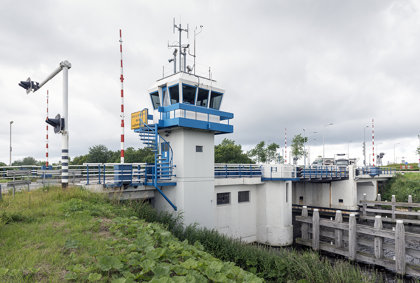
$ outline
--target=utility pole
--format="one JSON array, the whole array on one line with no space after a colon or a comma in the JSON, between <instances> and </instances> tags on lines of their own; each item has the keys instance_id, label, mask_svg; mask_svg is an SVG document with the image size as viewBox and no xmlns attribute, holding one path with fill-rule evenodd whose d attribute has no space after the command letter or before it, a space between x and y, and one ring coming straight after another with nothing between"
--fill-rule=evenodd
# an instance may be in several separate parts
<instances>
[{"instance_id":1,"label":"utility pole","mask_svg":"<svg viewBox=\"0 0 420 283\"><path fill-rule=\"evenodd\" d=\"M9 150L10 148L9 155L9 166L13 165L12 164L12 127L13 121L10 121L10 146Z\"/></svg>"},{"instance_id":2,"label":"utility pole","mask_svg":"<svg viewBox=\"0 0 420 283\"><path fill-rule=\"evenodd\" d=\"M59 63L59 67L54 70L42 83L34 82L29 78L25 81L21 81L18 85L26 89L27 94L37 91L49 81L62 71L63 73L63 88L62 111L62 115L57 115L55 119L51 119L47 118L46 122L54 127L54 132L62 134L62 152L61 156L62 168L62 177L61 175L62 188L64 189L68 187L69 174L69 143L68 110L68 71L71 67L71 63L66 60Z\"/></svg>"},{"instance_id":3,"label":"utility pole","mask_svg":"<svg viewBox=\"0 0 420 283\"><path fill-rule=\"evenodd\" d=\"M363 165L366 166L366 136L365 132L366 128L370 127L367 124L364 128L364 133L363 148L363 154L364 158Z\"/></svg>"}]
</instances>

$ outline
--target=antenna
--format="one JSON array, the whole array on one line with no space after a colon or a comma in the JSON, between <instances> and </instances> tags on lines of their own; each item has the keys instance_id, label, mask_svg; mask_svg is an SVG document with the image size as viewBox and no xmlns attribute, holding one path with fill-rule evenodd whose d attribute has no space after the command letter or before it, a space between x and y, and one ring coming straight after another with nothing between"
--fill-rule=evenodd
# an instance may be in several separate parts
<instances>
[{"instance_id":1,"label":"antenna","mask_svg":"<svg viewBox=\"0 0 420 283\"><path fill-rule=\"evenodd\" d=\"M124 163L124 98L123 83L124 79L123 72L123 65L122 46L122 32L120 28L119 32L120 36L120 41L119 39L120 45L120 50L121 70L121 74L120 78L121 84L121 115L120 113L121 119L121 157L120 159L121 163Z\"/></svg>"},{"instance_id":2,"label":"antenna","mask_svg":"<svg viewBox=\"0 0 420 283\"><path fill-rule=\"evenodd\" d=\"M175 29L177 29L179 33L179 36L178 45L168 45L168 47L174 47L178 48L179 54L179 70L181 73L182 67L182 55L186 56L186 52L182 53L182 48L186 49L189 48L189 45L182 45L182 32L186 32L188 38L188 26L187 24L187 29L183 29L181 23L178 25L176 25L175 20L175 18L173 18L173 33L175 33ZM185 65L184 68L185 70Z\"/></svg>"},{"instance_id":3,"label":"antenna","mask_svg":"<svg viewBox=\"0 0 420 283\"><path fill-rule=\"evenodd\" d=\"M193 57L194 59L193 67L194 73L195 76L196 74L196 39L197 35L201 33L202 31L203 25L200 25L200 29L198 33L197 30L197 26L195 27L194 32L194 54L189 53L189 55Z\"/></svg>"}]
</instances>

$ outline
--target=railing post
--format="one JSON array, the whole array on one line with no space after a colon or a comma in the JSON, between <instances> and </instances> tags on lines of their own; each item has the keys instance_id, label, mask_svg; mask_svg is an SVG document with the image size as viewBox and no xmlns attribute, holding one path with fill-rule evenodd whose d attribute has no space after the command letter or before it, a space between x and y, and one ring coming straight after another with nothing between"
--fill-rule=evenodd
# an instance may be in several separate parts
<instances>
[{"instance_id":1,"label":"railing post","mask_svg":"<svg viewBox=\"0 0 420 283\"><path fill-rule=\"evenodd\" d=\"M338 228L335 228L335 246L338 248L342 248L343 246L343 230ZM338 211L337 209L335 217L335 222L338 223L342 223L343 221L342 213L339 209Z\"/></svg>"},{"instance_id":2,"label":"railing post","mask_svg":"<svg viewBox=\"0 0 420 283\"><path fill-rule=\"evenodd\" d=\"M312 230L312 246L313 250L318 251L319 249L319 244L320 232L319 227L320 229L320 223L319 210L317 209L313 209Z\"/></svg>"},{"instance_id":3,"label":"railing post","mask_svg":"<svg viewBox=\"0 0 420 283\"><path fill-rule=\"evenodd\" d=\"M395 195L392 195L392 200L391 198L392 204L392 219L394 222L396 218L395 213L395 205L396 199Z\"/></svg>"},{"instance_id":4,"label":"railing post","mask_svg":"<svg viewBox=\"0 0 420 283\"><path fill-rule=\"evenodd\" d=\"M357 245L356 240L357 240L356 227L357 227L355 214L350 214L349 223L349 241L348 245L349 251L349 259L353 261L356 259L356 249Z\"/></svg>"},{"instance_id":5,"label":"railing post","mask_svg":"<svg viewBox=\"0 0 420 283\"><path fill-rule=\"evenodd\" d=\"M86 169L87 181L87 185L89 185L89 166L88 164Z\"/></svg>"},{"instance_id":6,"label":"railing post","mask_svg":"<svg viewBox=\"0 0 420 283\"><path fill-rule=\"evenodd\" d=\"M375 258L379 259L383 258L383 238L381 237L376 237L375 235L374 240L374 250ZM383 228L381 216L380 215L376 215L375 217L374 228L379 231Z\"/></svg>"},{"instance_id":7,"label":"railing post","mask_svg":"<svg viewBox=\"0 0 420 283\"><path fill-rule=\"evenodd\" d=\"M225 165L225 178L228 178L228 174L227 165Z\"/></svg>"},{"instance_id":8,"label":"railing post","mask_svg":"<svg viewBox=\"0 0 420 283\"><path fill-rule=\"evenodd\" d=\"M366 204L367 199L367 195L365 192L363 195L362 211L363 218L364 217L368 216L367 215L366 208L367 210L367 202Z\"/></svg>"},{"instance_id":9,"label":"railing post","mask_svg":"<svg viewBox=\"0 0 420 283\"><path fill-rule=\"evenodd\" d=\"M99 164L98 164L97 168L98 166L98 184L101 184L101 177L100 179L101 175L101 168Z\"/></svg>"},{"instance_id":10,"label":"railing post","mask_svg":"<svg viewBox=\"0 0 420 283\"><path fill-rule=\"evenodd\" d=\"M105 185L106 170L106 166L104 163L103 168L103 184Z\"/></svg>"},{"instance_id":11,"label":"railing post","mask_svg":"<svg viewBox=\"0 0 420 283\"><path fill-rule=\"evenodd\" d=\"M411 204L412 204L412 195L409 195L408 198L408 203ZM412 208L410 207L409 206L408 211L412 211Z\"/></svg>"},{"instance_id":12,"label":"railing post","mask_svg":"<svg viewBox=\"0 0 420 283\"><path fill-rule=\"evenodd\" d=\"M301 235L303 240L309 240L309 224L303 222L301 226ZM302 211L302 217L308 217L308 210L307 206L303 206Z\"/></svg>"},{"instance_id":13,"label":"railing post","mask_svg":"<svg viewBox=\"0 0 420 283\"><path fill-rule=\"evenodd\" d=\"M396 224L395 233L395 256L396 272L401 275L405 275L406 267L405 245L405 230L404 225L402 220L397 220Z\"/></svg>"}]
</instances>

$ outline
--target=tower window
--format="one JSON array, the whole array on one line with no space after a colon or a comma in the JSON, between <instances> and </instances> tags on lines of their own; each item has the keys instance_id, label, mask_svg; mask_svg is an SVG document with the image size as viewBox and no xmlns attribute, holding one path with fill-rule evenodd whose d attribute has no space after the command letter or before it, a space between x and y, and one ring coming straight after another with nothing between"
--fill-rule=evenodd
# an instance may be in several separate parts
<instances>
[{"instance_id":1,"label":"tower window","mask_svg":"<svg viewBox=\"0 0 420 283\"><path fill-rule=\"evenodd\" d=\"M238 194L238 201L239 203L244 202L249 202L250 200L249 195L249 191L239 191Z\"/></svg>"},{"instance_id":2,"label":"tower window","mask_svg":"<svg viewBox=\"0 0 420 283\"><path fill-rule=\"evenodd\" d=\"M186 84L182 84L183 98L183 103L192 104L192 105L195 103L196 87L191 86Z\"/></svg>"},{"instance_id":3,"label":"tower window","mask_svg":"<svg viewBox=\"0 0 420 283\"><path fill-rule=\"evenodd\" d=\"M214 92L212 90L211 94L210 103L210 108L217 109L215 110L219 110L221 103L223 94L222 93Z\"/></svg>"},{"instance_id":4,"label":"tower window","mask_svg":"<svg viewBox=\"0 0 420 283\"><path fill-rule=\"evenodd\" d=\"M230 192L226 192L228 193L217 193L217 205L230 204Z\"/></svg>"},{"instance_id":5,"label":"tower window","mask_svg":"<svg viewBox=\"0 0 420 283\"><path fill-rule=\"evenodd\" d=\"M171 104L174 104L179 103L179 87L177 83L176 85L174 85L170 87L169 88L170 95L171 99Z\"/></svg>"},{"instance_id":6,"label":"tower window","mask_svg":"<svg viewBox=\"0 0 420 283\"><path fill-rule=\"evenodd\" d=\"M207 107L208 105L208 100L209 90L199 88L198 92L197 101L196 105L198 106Z\"/></svg>"},{"instance_id":7,"label":"tower window","mask_svg":"<svg viewBox=\"0 0 420 283\"><path fill-rule=\"evenodd\" d=\"M158 92L153 92L155 93L151 93L150 95L152 102L153 108L156 109L160 106L159 96Z\"/></svg>"}]
</instances>

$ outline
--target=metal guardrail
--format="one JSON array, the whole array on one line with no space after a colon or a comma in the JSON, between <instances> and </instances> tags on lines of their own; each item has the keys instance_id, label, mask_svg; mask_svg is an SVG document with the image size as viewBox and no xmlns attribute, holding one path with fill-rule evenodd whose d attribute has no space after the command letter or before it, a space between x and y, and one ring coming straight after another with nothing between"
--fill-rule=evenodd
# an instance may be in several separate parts
<instances>
[{"instance_id":1,"label":"metal guardrail","mask_svg":"<svg viewBox=\"0 0 420 283\"><path fill-rule=\"evenodd\" d=\"M297 176L300 178L305 179L341 179L348 178L349 176L349 168L347 167L331 166L311 166L307 167L302 167L298 168Z\"/></svg>"},{"instance_id":2,"label":"metal guardrail","mask_svg":"<svg viewBox=\"0 0 420 283\"><path fill-rule=\"evenodd\" d=\"M356 176L365 175L374 176L385 175L389 175L391 176L396 174L396 169L387 167L379 167L367 166L365 167L360 167L356 169Z\"/></svg>"},{"instance_id":3,"label":"metal guardrail","mask_svg":"<svg viewBox=\"0 0 420 283\"><path fill-rule=\"evenodd\" d=\"M262 173L261 167L260 165L250 164L215 164L214 170L215 178L231 178L254 177L261 177Z\"/></svg>"}]
</instances>

